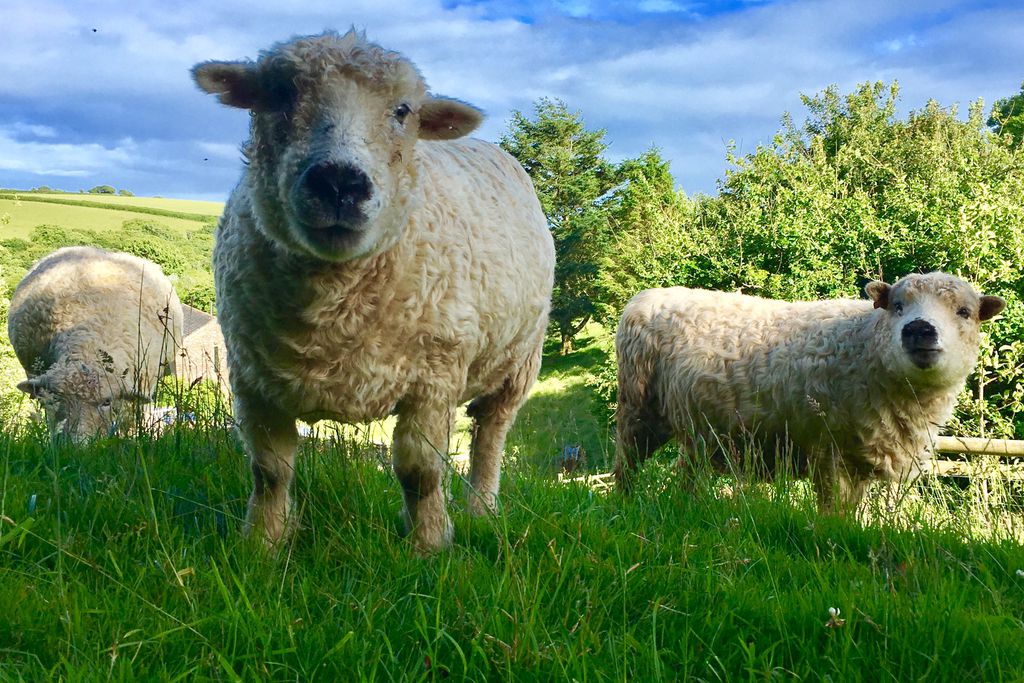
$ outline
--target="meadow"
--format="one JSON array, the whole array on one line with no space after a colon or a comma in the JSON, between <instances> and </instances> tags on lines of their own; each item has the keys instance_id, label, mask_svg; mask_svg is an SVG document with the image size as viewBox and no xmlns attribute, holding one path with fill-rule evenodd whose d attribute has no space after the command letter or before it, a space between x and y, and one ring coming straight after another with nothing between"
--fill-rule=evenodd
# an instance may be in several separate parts
<instances>
[{"instance_id":1,"label":"meadow","mask_svg":"<svg viewBox=\"0 0 1024 683\"><path fill-rule=\"evenodd\" d=\"M81 203L98 203L106 205L110 208L124 208L128 207L160 210L164 211L215 217L220 216L224 206L224 202L166 198L162 197L144 197L113 195L74 193L34 193L27 196L46 202L52 202L56 200L69 201Z\"/></svg>"},{"instance_id":2,"label":"meadow","mask_svg":"<svg viewBox=\"0 0 1024 683\"><path fill-rule=\"evenodd\" d=\"M160 223L171 229L182 232L196 229L198 223L210 220L219 215L223 207L223 203L82 194L48 194L0 192L0 217L6 217L4 223L0 225L0 238L27 238L38 225L74 226L83 229L106 232L119 230L125 221L147 216L158 216Z\"/></svg>"},{"instance_id":3,"label":"meadow","mask_svg":"<svg viewBox=\"0 0 1024 683\"><path fill-rule=\"evenodd\" d=\"M805 481L750 484L741 472L681 482L669 448L642 469L636 493L626 496L608 489L597 475L610 467L612 432L606 395L610 345L608 328L592 322L576 336L572 353L560 354L560 339L550 339L540 377L508 440L499 514L473 519L463 510L467 423L462 419L448 464L456 536L453 548L427 558L418 556L402 535L401 493L387 459L388 422L353 428L320 427L300 445L295 494L300 529L274 553L241 532L251 478L242 446L223 420L223 405L200 411L197 424L173 426L160 435L101 439L79 449L51 441L26 415L33 407L12 387L21 372L0 331L0 420L0 680L699 680L885 680L1024 681L1024 503L1019 489L998 478L932 481L897 491L878 488L857 518L820 516ZM15 236L13 222L0 228L0 274L11 287L35 255L69 241L95 240L143 251L199 294L211 243L208 206L153 204L149 198L125 198L143 210L178 214L129 212L119 199L108 208L62 203L97 199L59 196L53 201L22 202L41 211L108 212L110 221L82 223L90 213L70 213ZM159 400L189 409L209 407L194 393L171 387ZM560 476L565 450L582 447L587 460L571 478Z\"/></svg>"},{"instance_id":4,"label":"meadow","mask_svg":"<svg viewBox=\"0 0 1024 683\"><path fill-rule=\"evenodd\" d=\"M803 481L750 486L734 478L709 478L684 487L667 453L645 468L636 494L626 496L556 477L559 442L579 442L595 424L580 391L557 392L554 386L585 387L584 366L601 350L588 343L548 368L510 439L499 515L475 520L462 511L463 481L459 467L450 467L456 535L453 549L423 559L401 535L400 490L380 449L355 437L302 442L295 488L300 530L275 554L240 533L250 481L245 457L231 432L212 424L175 428L156 438L110 439L77 450L51 443L32 426L0 435L0 613L0 678L8 680L596 680L985 680L1020 680L1024 673L1024 554L1020 498L1008 491L936 485L907 492L896 513L876 496L858 520L819 516ZM557 432L536 429L541 415Z\"/></svg>"}]
</instances>

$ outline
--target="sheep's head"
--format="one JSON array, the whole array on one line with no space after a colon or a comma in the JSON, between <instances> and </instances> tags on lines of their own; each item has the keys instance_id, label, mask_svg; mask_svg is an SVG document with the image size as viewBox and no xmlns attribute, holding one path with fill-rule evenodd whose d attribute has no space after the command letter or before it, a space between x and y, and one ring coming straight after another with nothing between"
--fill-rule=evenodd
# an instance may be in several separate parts
<instances>
[{"instance_id":1,"label":"sheep's head","mask_svg":"<svg viewBox=\"0 0 1024 683\"><path fill-rule=\"evenodd\" d=\"M888 367L901 376L906 376L914 386L954 386L963 381L976 364L979 350L979 329L981 322L991 319L1005 307L1005 300L996 296L980 296L969 284L954 276L938 272L906 276L891 286L883 282L875 281L869 283L864 289L879 311L882 347L880 351Z\"/></svg>"},{"instance_id":2,"label":"sheep's head","mask_svg":"<svg viewBox=\"0 0 1024 683\"><path fill-rule=\"evenodd\" d=\"M343 36L329 33L277 45L254 62L207 62L195 66L192 73L201 90L217 95L223 104L251 110L251 137L245 150L256 190L254 199L259 228L271 239L290 250L333 261L343 261L384 251L398 241L411 209L411 192L417 182L414 148L417 141L460 138L475 129L483 118L480 111L460 101L428 95L423 79L409 60L366 41L362 35L352 30Z\"/></svg>"},{"instance_id":3,"label":"sheep's head","mask_svg":"<svg viewBox=\"0 0 1024 683\"><path fill-rule=\"evenodd\" d=\"M54 364L46 373L21 381L16 387L39 401L43 408L51 435L65 437L77 443L96 436L110 433L119 420L123 420L129 416L133 405L140 401L148 401L148 397L126 387L117 374L105 367L79 361L68 360Z\"/></svg>"}]
</instances>

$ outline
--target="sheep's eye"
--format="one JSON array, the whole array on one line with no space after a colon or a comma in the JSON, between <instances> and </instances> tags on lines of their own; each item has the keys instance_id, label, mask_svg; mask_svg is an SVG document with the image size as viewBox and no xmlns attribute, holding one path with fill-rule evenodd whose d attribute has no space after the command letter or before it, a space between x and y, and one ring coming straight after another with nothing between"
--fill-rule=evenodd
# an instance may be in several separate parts
<instances>
[{"instance_id":1,"label":"sheep's eye","mask_svg":"<svg viewBox=\"0 0 1024 683\"><path fill-rule=\"evenodd\" d=\"M393 111L393 115L399 123L404 123L404 121L411 112L411 108L407 104L403 103L396 107Z\"/></svg>"},{"instance_id":2,"label":"sheep's eye","mask_svg":"<svg viewBox=\"0 0 1024 683\"><path fill-rule=\"evenodd\" d=\"M904 307L902 303L901 302L897 302L893 304L893 306L894 311L898 314L902 314L904 309Z\"/></svg>"},{"instance_id":3,"label":"sheep's eye","mask_svg":"<svg viewBox=\"0 0 1024 683\"><path fill-rule=\"evenodd\" d=\"M99 405L103 408L110 408L112 405L112 400L111 398L107 398Z\"/></svg>"},{"instance_id":4,"label":"sheep's eye","mask_svg":"<svg viewBox=\"0 0 1024 683\"><path fill-rule=\"evenodd\" d=\"M970 310L966 307L962 307L957 310L957 315L963 318L968 319L970 318Z\"/></svg>"}]
</instances>

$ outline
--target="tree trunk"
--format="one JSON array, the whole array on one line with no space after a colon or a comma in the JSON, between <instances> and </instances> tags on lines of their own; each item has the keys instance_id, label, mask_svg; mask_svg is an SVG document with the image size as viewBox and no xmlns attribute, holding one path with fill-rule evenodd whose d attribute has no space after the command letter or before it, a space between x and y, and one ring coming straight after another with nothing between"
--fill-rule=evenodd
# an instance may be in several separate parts
<instances>
[{"instance_id":1,"label":"tree trunk","mask_svg":"<svg viewBox=\"0 0 1024 683\"><path fill-rule=\"evenodd\" d=\"M566 355L570 353L574 350L573 342L575 335L579 333L586 325L590 319L590 315L587 315L575 325L569 320L559 320L559 329L561 341L560 355Z\"/></svg>"}]
</instances>

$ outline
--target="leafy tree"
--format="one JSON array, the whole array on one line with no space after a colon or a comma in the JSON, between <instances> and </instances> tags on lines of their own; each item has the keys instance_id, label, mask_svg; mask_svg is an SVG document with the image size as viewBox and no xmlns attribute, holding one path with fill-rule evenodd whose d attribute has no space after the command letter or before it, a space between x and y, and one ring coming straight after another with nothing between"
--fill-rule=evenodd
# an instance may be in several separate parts
<instances>
[{"instance_id":1,"label":"leafy tree","mask_svg":"<svg viewBox=\"0 0 1024 683\"><path fill-rule=\"evenodd\" d=\"M717 285L782 298L855 295L864 279L872 277L895 278L911 272L933 269L956 271L984 286L1019 288L1024 280L1008 266L1021 244L1021 160L983 132L980 102L972 106L967 121L959 120L955 108L943 108L933 101L903 121L895 119L896 85L864 85L844 98L832 87L817 96L803 98L811 116L801 130L788 117L773 144L743 158L729 157L733 164L717 195L703 203L699 212L734 248L725 250L732 275Z\"/></svg>"},{"instance_id":2,"label":"leafy tree","mask_svg":"<svg viewBox=\"0 0 1024 683\"><path fill-rule=\"evenodd\" d=\"M601 199L616 182L613 166L602 157L607 146L604 141L605 130L587 130L579 112L570 112L563 101L542 98L535 105L534 118L530 119L520 112L514 112L508 132L501 140L501 146L518 159L532 179L554 240L557 260L552 305L551 320L560 337L562 354L571 351L573 338L595 314L599 265L608 237L608 212Z\"/></svg>"},{"instance_id":3,"label":"leafy tree","mask_svg":"<svg viewBox=\"0 0 1024 683\"><path fill-rule=\"evenodd\" d=\"M134 193L127 189L123 189L123 188L117 191L120 196L130 197L134 197Z\"/></svg>"},{"instance_id":4,"label":"leafy tree","mask_svg":"<svg viewBox=\"0 0 1024 683\"><path fill-rule=\"evenodd\" d=\"M1024 140L1024 83L1022 83L1020 92L1010 97L997 100L992 109L987 125L996 133L1000 135L1009 135L1011 140L1010 147L1019 148Z\"/></svg>"},{"instance_id":5,"label":"leafy tree","mask_svg":"<svg viewBox=\"0 0 1024 683\"><path fill-rule=\"evenodd\" d=\"M701 199L693 216L720 265L701 273L707 284L718 289L738 289L775 298L857 297L864 281L877 277L892 281L908 273L942 269L965 278L985 291L1005 296L1010 303L1000 320L988 326L982 351L984 372L969 380L977 399L964 392L952 429L958 433L980 432L982 407L987 418L988 435L1024 437L1024 424L1015 419L1024 409L1024 382L1017 373L1024 360L1024 272L1018 267L1024 250L1024 158L985 130L981 102L971 105L966 120L934 101L902 120L895 115L898 85L865 84L843 97L834 86L815 96L802 98L810 116L801 128L787 116L773 143L741 158L729 155L733 166L720 185L718 196Z\"/></svg>"},{"instance_id":6,"label":"leafy tree","mask_svg":"<svg viewBox=\"0 0 1024 683\"><path fill-rule=\"evenodd\" d=\"M699 227L692 222L693 204L676 188L668 163L655 146L637 158L623 161L618 168L619 183L608 203L610 218L610 245L603 259L600 276L601 292L599 307L600 319L609 327L614 327L625 304L637 292L647 288L679 283L698 284L705 280L703 273L714 271L715 267L706 242L699 234Z\"/></svg>"},{"instance_id":7,"label":"leafy tree","mask_svg":"<svg viewBox=\"0 0 1024 683\"><path fill-rule=\"evenodd\" d=\"M107 194L112 195L116 193L116 189L109 185L98 185L90 189L87 193L94 194Z\"/></svg>"}]
</instances>

